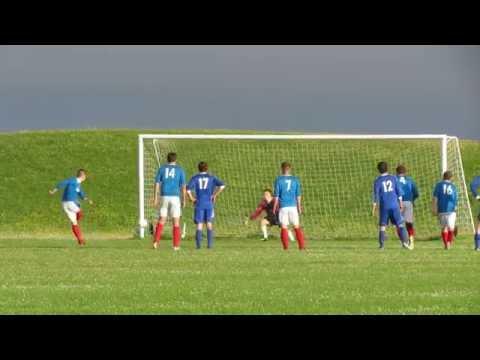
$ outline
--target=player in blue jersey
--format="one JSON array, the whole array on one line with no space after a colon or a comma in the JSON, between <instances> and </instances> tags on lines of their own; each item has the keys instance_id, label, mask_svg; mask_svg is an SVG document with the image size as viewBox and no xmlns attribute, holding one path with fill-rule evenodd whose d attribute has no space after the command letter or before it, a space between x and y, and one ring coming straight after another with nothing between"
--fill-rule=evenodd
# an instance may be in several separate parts
<instances>
[{"instance_id":1,"label":"player in blue jersey","mask_svg":"<svg viewBox=\"0 0 480 360\"><path fill-rule=\"evenodd\" d=\"M473 196L476 200L480 201L480 193L478 192L480 188L480 176L476 176L472 181L470 185L470 188ZM480 251L480 214L479 212L477 219L475 229L474 242L476 251Z\"/></svg>"},{"instance_id":2,"label":"player in blue jersey","mask_svg":"<svg viewBox=\"0 0 480 360\"><path fill-rule=\"evenodd\" d=\"M80 185L86 180L87 176L85 169L79 169L77 172L77 176L66 179L58 183L55 188L49 191L50 195L54 194L59 190L63 190L62 201L62 207L72 225L72 231L76 238L79 245L86 245L85 241L78 222L83 218L83 213L80 206L80 199L87 201L91 204L93 204L93 202L87 198Z\"/></svg>"},{"instance_id":3,"label":"player in blue jersey","mask_svg":"<svg viewBox=\"0 0 480 360\"><path fill-rule=\"evenodd\" d=\"M194 204L194 221L197 226L196 235L196 248L200 250L203 234L203 224L206 223L207 227L207 233L208 247L210 250L213 246L213 231L214 205L219 194L224 190L225 186L224 182L218 178L208 173L208 164L202 161L198 165L199 173L193 176L190 180L187 186L187 193L190 199ZM196 193L194 198L192 191Z\"/></svg>"},{"instance_id":4,"label":"player in blue jersey","mask_svg":"<svg viewBox=\"0 0 480 360\"><path fill-rule=\"evenodd\" d=\"M435 216L438 216L442 231L441 236L446 250L450 249L452 245L454 236L458 195L457 188L452 182L453 175L451 171L446 171L443 175L443 180L437 183L433 192L432 211Z\"/></svg>"},{"instance_id":5,"label":"player in blue jersey","mask_svg":"<svg viewBox=\"0 0 480 360\"><path fill-rule=\"evenodd\" d=\"M305 247L304 233L300 227L299 216L302 212L301 197L302 196L300 179L297 177L290 174L292 167L289 162L283 162L281 165L281 174L276 179L274 185L274 196L275 202L274 209L274 213L276 213L279 207L279 220L281 227L281 239L284 250L287 250L289 245L288 226L293 225L299 249L304 251Z\"/></svg>"},{"instance_id":6,"label":"player in blue jersey","mask_svg":"<svg viewBox=\"0 0 480 360\"><path fill-rule=\"evenodd\" d=\"M185 173L183 169L176 163L177 157L176 153L171 152L167 154L167 164L162 165L158 170L155 178L154 199L154 206L157 208L160 202L159 218L156 227L154 236L153 247L157 249L161 239L163 228L169 215L172 219L173 223L172 236L174 250L179 250L180 246L180 224L181 210L185 205L186 194ZM160 194L161 201L158 199Z\"/></svg>"},{"instance_id":7,"label":"player in blue jersey","mask_svg":"<svg viewBox=\"0 0 480 360\"><path fill-rule=\"evenodd\" d=\"M415 233L414 226L414 204L415 200L419 197L418 189L416 184L412 177L406 175L407 171L405 165L398 165L396 169L397 176L397 180L400 186L403 195L402 196L403 208L401 212L402 217L405 221L406 228L409 238L411 248L413 249L414 245L414 237Z\"/></svg>"},{"instance_id":8,"label":"player in blue jersey","mask_svg":"<svg viewBox=\"0 0 480 360\"><path fill-rule=\"evenodd\" d=\"M395 176L388 174L388 164L385 162L381 162L376 166L380 174L374 182L373 189L373 205L372 214L375 215L378 208L379 211L379 248L384 250L384 245L386 238L386 228L389 222L396 226L403 247L411 250L407 233L405 229L405 222L401 215L401 211L403 207L402 196L402 190Z\"/></svg>"}]
</instances>

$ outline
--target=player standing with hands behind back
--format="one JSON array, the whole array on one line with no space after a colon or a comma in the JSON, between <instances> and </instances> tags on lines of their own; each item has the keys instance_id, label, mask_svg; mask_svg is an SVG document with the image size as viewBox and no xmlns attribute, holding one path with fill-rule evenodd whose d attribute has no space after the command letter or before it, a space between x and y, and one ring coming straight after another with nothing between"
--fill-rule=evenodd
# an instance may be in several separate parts
<instances>
[{"instance_id":1,"label":"player standing with hands behind back","mask_svg":"<svg viewBox=\"0 0 480 360\"><path fill-rule=\"evenodd\" d=\"M283 162L281 165L281 170L282 174L276 178L274 186L274 195L275 203L273 212L276 213L279 206L279 219L281 227L281 239L284 250L287 250L289 245L288 226L293 225L298 244L299 250L304 250L305 246L304 233L300 227L299 216L302 212L301 199L301 186L300 181L297 177L290 174L292 166L289 162Z\"/></svg>"},{"instance_id":2,"label":"player standing with hands behind back","mask_svg":"<svg viewBox=\"0 0 480 360\"><path fill-rule=\"evenodd\" d=\"M408 236L405 227L405 223L400 211L403 209L402 195L403 195L399 184L395 176L388 174L388 164L382 161L377 164L377 168L380 174L375 180L373 188L373 194L374 198L373 205L372 214L375 215L378 205L379 209L379 249L384 249L384 245L386 238L386 228L389 221L397 227L397 231L400 236L401 242L403 247L410 250L412 249L409 244Z\"/></svg>"},{"instance_id":3,"label":"player standing with hands behind back","mask_svg":"<svg viewBox=\"0 0 480 360\"><path fill-rule=\"evenodd\" d=\"M161 197L159 216L154 235L153 248L157 249L160 241L164 225L169 214L173 220L173 227L172 231L173 247L175 251L180 249L180 226L181 208L185 206L185 174L183 168L176 164L177 155L173 152L167 153L167 164L160 167L155 178L154 199L154 206L157 207L159 203L159 192Z\"/></svg>"},{"instance_id":4,"label":"player standing with hands behind back","mask_svg":"<svg viewBox=\"0 0 480 360\"><path fill-rule=\"evenodd\" d=\"M396 169L397 177L397 181L398 181L402 191L402 198L403 208L401 214L405 221L406 225L406 229L408 233L411 248L414 249L414 237L415 233L414 226L414 203L419 195L417 186L415 182L411 177L406 175L406 167L403 165L398 165Z\"/></svg>"},{"instance_id":5,"label":"player standing with hands behind back","mask_svg":"<svg viewBox=\"0 0 480 360\"><path fill-rule=\"evenodd\" d=\"M434 189L432 205L432 211L434 215L438 215L439 220L442 230L441 234L445 250L450 249L453 242L456 218L456 213L458 194L456 186L452 182L453 175L451 171L446 171L443 175L443 180L437 183Z\"/></svg>"}]
</instances>

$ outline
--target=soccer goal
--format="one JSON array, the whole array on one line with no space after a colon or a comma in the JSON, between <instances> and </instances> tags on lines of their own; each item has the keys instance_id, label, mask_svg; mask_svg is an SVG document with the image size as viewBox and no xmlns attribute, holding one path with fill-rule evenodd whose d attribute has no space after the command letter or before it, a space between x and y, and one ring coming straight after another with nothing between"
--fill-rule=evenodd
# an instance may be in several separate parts
<instances>
[{"instance_id":1,"label":"soccer goal","mask_svg":"<svg viewBox=\"0 0 480 360\"><path fill-rule=\"evenodd\" d=\"M376 168L378 161L388 161L390 173L394 173L397 164L404 164L418 185L420 196L415 203L415 223L418 238L427 238L438 235L437 219L431 214L431 201L434 184L441 179L442 173L447 169L453 171L454 179L459 191L459 203L457 217L459 233L472 233L474 228L464 175L458 138L445 135L261 135L207 134L141 134L138 140L139 214L139 237L144 237L148 226L156 219L157 211L153 205L154 178L160 164L164 163L168 152L173 151L178 154L178 162L186 171L187 179L197 172L198 161L208 161L210 171L224 181L227 187L220 197L216 206L215 226L218 235L247 237L258 234L258 225L254 223L245 224L246 216L254 210L262 195L264 188L271 188L282 161L290 161L293 166L293 174L299 176L302 182L304 214L301 220L309 239L326 238L376 237L377 221L371 214L372 184L378 174ZM193 230L192 205L188 204L183 213L183 221Z\"/></svg>"}]
</instances>

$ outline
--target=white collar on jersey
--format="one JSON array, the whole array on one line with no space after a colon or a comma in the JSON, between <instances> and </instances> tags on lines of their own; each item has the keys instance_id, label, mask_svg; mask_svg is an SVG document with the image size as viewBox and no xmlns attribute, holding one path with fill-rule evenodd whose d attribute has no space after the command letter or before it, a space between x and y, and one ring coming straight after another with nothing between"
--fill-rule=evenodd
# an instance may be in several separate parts
<instances>
[{"instance_id":1,"label":"white collar on jersey","mask_svg":"<svg viewBox=\"0 0 480 360\"><path fill-rule=\"evenodd\" d=\"M78 184L81 184L81 182L79 178L77 176L76 180Z\"/></svg>"},{"instance_id":2,"label":"white collar on jersey","mask_svg":"<svg viewBox=\"0 0 480 360\"><path fill-rule=\"evenodd\" d=\"M386 176L390 174L387 172L385 173L380 174L380 176Z\"/></svg>"}]
</instances>

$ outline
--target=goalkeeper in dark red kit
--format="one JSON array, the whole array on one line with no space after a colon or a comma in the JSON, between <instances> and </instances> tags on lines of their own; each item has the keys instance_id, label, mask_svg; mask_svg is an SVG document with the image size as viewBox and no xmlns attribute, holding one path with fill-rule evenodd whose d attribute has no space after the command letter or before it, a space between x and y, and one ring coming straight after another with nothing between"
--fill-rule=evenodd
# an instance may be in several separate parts
<instances>
[{"instance_id":1,"label":"goalkeeper in dark red kit","mask_svg":"<svg viewBox=\"0 0 480 360\"><path fill-rule=\"evenodd\" d=\"M271 189L267 188L264 191L263 197L255 210L247 219L245 223L248 224L248 220L254 220L258 218L264 211L266 216L260 221L260 225L263 235L262 241L266 241L268 238L268 230L267 230L269 226L280 226L278 215L278 210L275 214L274 209L274 200ZM291 241L296 241L290 229L288 233Z\"/></svg>"}]
</instances>

